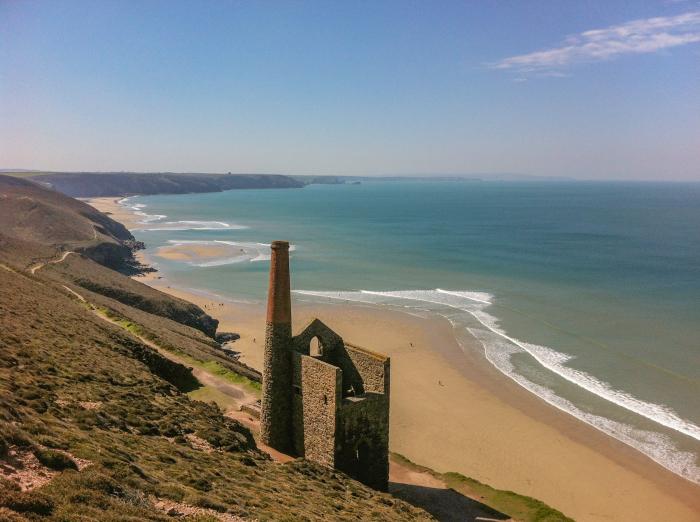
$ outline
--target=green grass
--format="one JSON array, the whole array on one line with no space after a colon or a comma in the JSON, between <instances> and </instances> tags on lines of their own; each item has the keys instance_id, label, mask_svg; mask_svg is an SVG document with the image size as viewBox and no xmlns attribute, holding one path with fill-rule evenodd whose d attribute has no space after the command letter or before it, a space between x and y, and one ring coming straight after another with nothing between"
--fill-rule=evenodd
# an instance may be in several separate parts
<instances>
[{"instance_id":1,"label":"green grass","mask_svg":"<svg viewBox=\"0 0 700 522\"><path fill-rule=\"evenodd\" d=\"M249 379L224 367L216 361L207 361L203 362L195 360L193 364L203 369L209 373L216 375L233 384L242 385L253 391L261 392L261 383L256 382Z\"/></svg>"},{"instance_id":2,"label":"green grass","mask_svg":"<svg viewBox=\"0 0 700 522\"><path fill-rule=\"evenodd\" d=\"M573 520L557 510L536 499L507 490L499 490L478 481L455 472L439 473L429 468L414 463L404 456L397 453L392 453L391 457L394 461L415 471L427 473L443 481L446 486L471 498L477 499L481 502L517 520L521 520L525 522L573 522Z\"/></svg>"}]
</instances>

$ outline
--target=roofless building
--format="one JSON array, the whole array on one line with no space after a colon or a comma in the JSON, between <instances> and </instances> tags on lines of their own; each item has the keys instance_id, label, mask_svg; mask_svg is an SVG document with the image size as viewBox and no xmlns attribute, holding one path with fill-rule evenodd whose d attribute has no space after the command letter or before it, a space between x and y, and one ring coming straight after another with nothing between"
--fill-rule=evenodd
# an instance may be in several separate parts
<instances>
[{"instance_id":1,"label":"roofless building","mask_svg":"<svg viewBox=\"0 0 700 522\"><path fill-rule=\"evenodd\" d=\"M272 447L342 471L373 488L386 491L388 484L388 470L390 362L388 357L347 343L320 320L314 319L296 336L292 335L289 253L289 243L275 240L272 245L264 359L261 422L261 440Z\"/></svg>"}]
</instances>

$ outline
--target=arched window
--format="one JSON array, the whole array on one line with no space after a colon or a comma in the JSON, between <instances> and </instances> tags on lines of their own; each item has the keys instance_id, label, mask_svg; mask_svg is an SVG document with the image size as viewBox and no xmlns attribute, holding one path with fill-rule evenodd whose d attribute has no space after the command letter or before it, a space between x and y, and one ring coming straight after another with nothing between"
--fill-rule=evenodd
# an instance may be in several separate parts
<instances>
[{"instance_id":1,"label":"arched window","mask_svg":"<svg viewBox=\"0 0 700 522\"><path fill-rule=\"evenodd\" d=\"M323 345L320 339L316 335L310 340L309 351L309 355L313 357L314 356L323 356Z\"/></svg>"}]
</instances>

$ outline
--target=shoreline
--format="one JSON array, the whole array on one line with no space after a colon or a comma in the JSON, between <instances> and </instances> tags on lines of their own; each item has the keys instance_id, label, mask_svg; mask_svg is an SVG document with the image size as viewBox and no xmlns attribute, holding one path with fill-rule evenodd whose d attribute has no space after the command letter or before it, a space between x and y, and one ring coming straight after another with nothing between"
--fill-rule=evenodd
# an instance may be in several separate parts
<instances>
[{"instance_id":1,"label":"shoreline","mask_svg":"<svg viewBox=\"0 0 700 522\"><path fill-rule=\"evenodd\" d=\"M438 471L455 471L502 489L508 489L540 499L578 520L696 520L700 509L700 487L670 472L635 449L551 406L507 378L485 360L480 349L464 350L458 345L448 320L439 318L423 318L396 311L343 303L320 305L296 302L294 306L294 332L313 316L318 316L348 341L385 353L392 358L391 449ZM242 337L230 347L242 353L241 361L260 369L264 336L264 306L211 298L205 294L175 287L158 273L138 277L139 281L197 304L220 321L220 330L238 332ZM87 201L99 210L108 212L130 229L136 228L137 217L117 202L122 198L101 198ZM147 254L140 252L141 261L148 262Z\"/></svg>"}]
</instances>

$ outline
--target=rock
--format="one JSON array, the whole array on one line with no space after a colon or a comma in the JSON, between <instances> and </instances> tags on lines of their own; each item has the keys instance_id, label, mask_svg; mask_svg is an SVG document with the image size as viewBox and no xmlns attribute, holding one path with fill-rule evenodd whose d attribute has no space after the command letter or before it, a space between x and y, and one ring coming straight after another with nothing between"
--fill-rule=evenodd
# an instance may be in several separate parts
<instances>
[{"instance_id":1,"label":"rock","mask_svg":"<svg viewBox=\"0 0 700 522\"><path fill-rule=\"evenodd\" d=\"M218 343L223 344L230 342L236 341L236 340L240 339L240 335L236 333L226 332L221 332L216 334L215 339Z\"/></svg>"}]
</instances>

